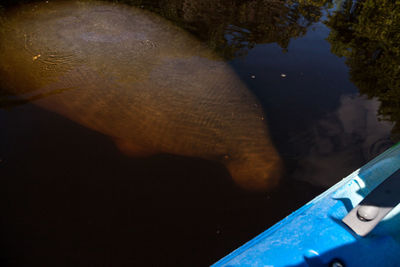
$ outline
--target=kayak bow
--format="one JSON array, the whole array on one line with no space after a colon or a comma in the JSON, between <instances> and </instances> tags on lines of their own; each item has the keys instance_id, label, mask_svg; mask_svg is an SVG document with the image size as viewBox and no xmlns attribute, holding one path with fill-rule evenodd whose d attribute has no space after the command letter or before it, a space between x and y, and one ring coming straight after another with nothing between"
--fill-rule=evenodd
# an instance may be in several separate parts
<instances>
[{"instance_id":1,"label":"kayak bow","mask_svg":"<svg viewBox=\"0 0 400 267\"><path fill-rule=\"evenodd\" d=\"M400 202L400 144L397 144L323 193L270 228L214 264L213 267L228 266L294 266L298 267L315 266L400 266L400 205L396 205Z\"/></svg>"}]
</instances>

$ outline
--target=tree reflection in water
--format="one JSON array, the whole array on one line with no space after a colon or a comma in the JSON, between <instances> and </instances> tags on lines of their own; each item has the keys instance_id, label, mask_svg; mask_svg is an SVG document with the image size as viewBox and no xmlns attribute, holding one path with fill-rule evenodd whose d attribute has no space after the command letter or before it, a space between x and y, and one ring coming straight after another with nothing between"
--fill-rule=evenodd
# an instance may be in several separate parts
<instances>
[{"instance_id":1,"label":"tree reflection in water","mask_svg":"<svg viewBox=\"0 0 400 267\"><path fill-rule=\"evenodd\" d=\"M381 102L378 113L382 119L396 123L392 130L392 139L398 141L400 136L400 46L400 6L398 1L375 1L371 0L361 1L354 1L346 0L329 19L326 24L331 30L330 34L327 40L331 43L331 51L338 56L346 58L346 63L350 69L350 79L358 88L361 94L368 96L368 98L376 98Z\"/></svg>"},{"instance_id":2,"label":"tree reflection in water","mask_svg":"<svg viewBox=\"0 0 400 267\"><path fill-rule=\"evenodd\" d=\"M144 8L162 15L180 26L193 33L210 47L226 59L230 59L245 54L257 44L266 43L277 43L283 50L287 49L291 39L305 35L309 26L319 21L322 15L321 7L330 1L322 0L309 1L259 0L244 1L226 0L207 0L203 1L191 0L159 0L155 1L149 0L123 0L123 2Z\"/></svg>"}]
</instances>

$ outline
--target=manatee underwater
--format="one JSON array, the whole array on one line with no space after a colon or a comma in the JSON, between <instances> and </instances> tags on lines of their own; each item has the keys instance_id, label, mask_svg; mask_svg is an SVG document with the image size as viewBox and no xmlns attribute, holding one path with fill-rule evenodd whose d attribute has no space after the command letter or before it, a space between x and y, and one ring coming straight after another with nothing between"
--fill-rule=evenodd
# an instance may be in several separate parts
<instances>
[{"instance_id":1,"label":"manatee underwater","mask_svg":"<svg viewBox=\"0 0 400 267\"><path fill-rule=\"evenodd\" d=\"M224 164L235 182L245 189L265 190L277 184L282 170L281 159L269 136L264 113L258 101L228 65L191 35L165 19L147 11L126 5L94 1L69 1L57 2L47 1L7 10L1 21L0 36L0 82L2 88L45 109L59 114L86 127L111 137L121 151L129 155L141 157L164 153L201 158L220 162Z\"/></svg>"}]
</instances>

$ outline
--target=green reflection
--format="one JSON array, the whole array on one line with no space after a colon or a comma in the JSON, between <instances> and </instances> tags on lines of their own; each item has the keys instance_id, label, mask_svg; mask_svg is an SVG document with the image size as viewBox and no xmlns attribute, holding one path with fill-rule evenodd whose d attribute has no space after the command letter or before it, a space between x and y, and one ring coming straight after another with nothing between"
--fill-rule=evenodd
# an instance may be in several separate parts
<instances>
[{"instance_id":1,"label":"green reflection","mask_svg":"<svg viewBox=\"0 0 400 267\"><path fill-rule=\"evenodd\" d=\"M240 0L171 0L121 0L115 2L122 2L141 7L155 12L172 21L195 35L225 59L231 59L238 56L244 55L257 44L266 43L276 43L286 52L290 39L303 36L311 24L319 21L322 15L321 7L331 2L326 0L305 0L301 1L261 0L246 1Z\"/></svg>"},{"instance_id":2,"label":"green reflection","mask_svg":"<svg viewBox=\"0 0 400 267\"><path fill-rule=\"evenodd\" d=\"M395 123L392 132L392 139L399 140L400 134L400 30L400 2L387 0L377 1L367 0L365 1L345 1L339 9L329 19L326 23L331 30L328 40L332 45L331 49L333 53L341 57L346 57L346 63L350 69L350 79L359 89L360 93L366 95L370 98L376 97L381 103L379 110L379 116L384 119Z\"/></svg>"}]
</instances>

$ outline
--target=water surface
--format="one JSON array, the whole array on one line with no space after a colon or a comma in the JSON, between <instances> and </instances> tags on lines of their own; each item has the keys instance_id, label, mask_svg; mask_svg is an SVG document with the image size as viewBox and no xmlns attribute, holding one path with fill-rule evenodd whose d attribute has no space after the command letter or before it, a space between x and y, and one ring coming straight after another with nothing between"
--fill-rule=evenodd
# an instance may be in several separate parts
<instances>
[{"instance_id":1,"label":"water surface","mask_svg":"<svg viewBox=\"0 0 400 267\"><path fill-rule=\"evenodd\" d=\"M7 266L200 266L209 265L283 218L324 190L383 151L396 141L399 100L399 35L395 30L400 22L394 15L397 7L345 1L124 1L129 4L157 13L194 35L228 63L261 104L271 137L284 163L285 170L280 186L269 192L250 192L234 184L227 169L216 161L173 154L164 154L141 158L126 156L103 134L36 105L37 98L21 98L2 87L0 91L0 156L1 264ZM12 6L4 4L3 12Z\"/></svg>"}]
</instances>

